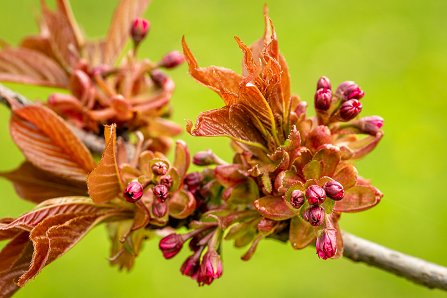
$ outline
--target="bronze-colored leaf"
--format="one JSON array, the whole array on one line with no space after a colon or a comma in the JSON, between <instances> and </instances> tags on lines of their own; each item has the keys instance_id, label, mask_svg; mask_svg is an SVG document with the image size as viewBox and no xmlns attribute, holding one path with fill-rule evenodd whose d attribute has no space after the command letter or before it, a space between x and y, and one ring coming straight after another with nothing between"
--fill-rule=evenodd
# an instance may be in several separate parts
<instances>
[{"instance_id":1,"label":"bronze-colored leaf","mask_svg":"<svg viewBox=\"0 0 447 298\"><path fill-rule=\"evenodd\" d=\"M356 184L357 178L358 173L356 168L351 164L346 163L344 166L342 165L340 170L337 171L333 178L341 184L343 185L344 189L348 189L355 185Z\"/></svg>"},{"instance_id":2,"label":"bronze-colored leaf","mask_svg":"<svg viewBox=\"0 0 447 298\"><path fill-rule=\"evenodd\" d=\"M255 201L254 204L255 208L258 210L260 214L267 218L274 220L283 220L288 219L296 215L295 212L290 209L282 197L270 196L265 196Z\"/></svg>"},{"instance_id":3,"label":"bronze-colored leaf","mask_svg":"<svg viewBox=\"0 0 447 298\"><path fill-rule=\"evenodd\" d=\"M22 151L28 160L39 168L46 171L62 177L80 181L85 181L87 174L91 172L95 167L95 163L90 153L84 145L74 134L63 120L51 110L39 104L20 107L14 107L10 125L11 135L17 145Z\"/></svg>"},{"instance_id":4,"label":"bronze-colored leaf","mask_svg":"<svg viewBox=\"0 0 447 298\"><path fill-rule=\"evenodd\" d=\"M320 161L322 165L322 169L321 176L328 176L332 177L333 176L338 165L341 159L340 155L339 150L336 146L326 145L326 146L322 148L315 154L314 159L314 160L318 160Z\"/></svg>"},{"instance_id":5,"label":"bronze-colored leaf","mask_svg":"<svg viewBox=\"0 0 447 298\"><path fill-rule=\"evenodd\" d=\"M222 67L213 66L204 68L200 68L197 62L189 48L184 37L183 36L182 41L183 50L185 58L189 66L189 71L192 77L193 77L200 83L214 91L223 99L226 105L236 104L238 100L239 87L242 80L241 76L233 71Z\"/></svg>"},{"instance_id":6,"label":"bronze-colored leaf","mask_svg":"<svg viewBox=\"0 0 447 298\"><path fill-rule=\"evenodd\" d=\"M129 32L134 19L142 15L146 9L149 3L149 0L122 0L116 8L112 20L106 39L103 52L103 63L108 64L113 64L120 53L123 49L126 42L129 36Z\"/></svg>"},{"instance_id":7,"label":"bronze-colored leaf","mask_svg":"<svg viewBox=\"0 0 447 298\"><path fill-rule=\"evenodd\" d=\"M358 185L351 188L346 191L343 199L336 202L334 207L334 211L339 212L356 212L365 210L377 205L380 201L383 195L379 190L372 186Z\"/></svg>"},{"instance_id":8,"label":"bronze-colored leaf","mask_svg":"<svg viewBox=\"0 0 447 298\"><path fill-rule=\"evenodd\" d=\"M48 57L36 51L24 48L18 48L14 49L10 48L6 48L0 51L0 81L12 82L19 83L62 88L66 87L68 83L68 76L60 66Z\"/></svg>"},{"instance_id":9,"label":"bronze-colored leaf","mask_svg":"<svg viewBox=\"0 0 447 298\"><path fill-rule=\"evenodd\" d=\"M190 154L186 144L184 141L178 140L176 143L174 162L174 167L176 168L178 176L183 178L186 174L188 170L190 163Z\"/></svg>"},{"instance_id":10,"label":"bronze-colored leaf","mask_svg":"<svg viewBox=\"0 0 447 298\"><path fill-rule=\"evenodd\" d=\"M374 136L368 136L356 141L352 142L348 144L349 149L350 149L354 152L353 159L358 159L364 156L373 150L378 144L382 138L383 136L383 132L379 132Z\"/></svg>"},{"instance_id":11,"label":"bronze-colored leaf","mask_svg":"<svg viewBox=\"0 0 447 298\"><path fill-rule=\"evenodd\" d=\"M29 162L24 162L19 168L13 171L0 173L0 177L4 177L13 183L15 189L18 195L24 199L36 203L40 203L48 199L67 196L88 196L87 188L85 183L78 182L61 178L44 171L36 167Z\"/></svg>"},{"instance_id":12,"label":"bronze-colored leaf","mask_svg":"<svg viewBox=\"0 0 447 298\"><path fill-rule=\"evenodd\" d=\"M168 202L169 210L169 215L175 218L182 219L186 218L194 212L196 207L196 200L192 194L188 191L183 190L179 190L174 193Z\"/></svg>"},{"instance_id":13,"label":"bronze-colored leaf","mask_svg":"<svg viewBox=\"0 0 447 298\"><path fill-rule=\"evenodd\" d=\"M220 165L215 168L214 173L215 176L218 181L223 185L227 187L231 187L243 182L248 178L243 174L243 172L241 169L241 165L237 164L230 164L226 165Z\"/></svg>"},{"instance_id":14,"label":"bronze-colored leaf","mask_svg":"<svg viewBox=\"0 0 447 298\"><path fill-rule=\"evenodd\" d=\"M306 247L314 241L316 237L316 228L308 223L308 222L304 220L299 216L297 216L291 219L289 234L289 239L291 244L294 249L302 249Z\"/></svg>"},{"instance_id":15,"label":"bronze-colored leaf","mask_svg":"<svg viewBox=\"0 0 447 298\"><path fill-rule=\"evenodd\" d=\"M89 194L92 199L95 203L102 203L107 202L118 196L122 192L124 188L116 160L116 124L105 127L105 131L106 147L103 152L102 157L97 167L92 171L88 177L87 182Z\"/></svg>"},{"instance_id":16,"label":"bronze-colored leaf","mask_svg":"<svg viewBox=\"0 0 447 298\"><path fill-rule=\"evenodd\" d=\"M322 175L322 162L318 160L312 160L304 166L303 171L304 176L306 180L313 179L319 179Z\"/></svg>"}]
</instances>

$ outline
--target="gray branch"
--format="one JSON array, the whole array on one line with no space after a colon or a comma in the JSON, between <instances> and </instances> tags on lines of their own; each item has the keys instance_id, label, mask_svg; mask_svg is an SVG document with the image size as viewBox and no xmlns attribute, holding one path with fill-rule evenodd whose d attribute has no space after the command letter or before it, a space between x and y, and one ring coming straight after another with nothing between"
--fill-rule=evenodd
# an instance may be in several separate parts
<instances>
[{"instance_id":1,"label":"gray branch","mask_svg":"<svg viewBox=\"0 0 447 298\"><path fill-rule=\"evenodd\" d=\"M443 290L447 290L447 268L398 252L363 239L343 231L344 249L344 257L348 258L355 262L362 262L397 275L429 288L438 288ZM72 126L74 132L93 153L101 154L105 146L102 138L93 134ZM6 98L14 99L23 104L28 104L29 102L25 97L7 88L0 84L0 102L9 106L8 102ZM132 148L128 148L134 150L133 146L129 144Z\"/></svg>"},{"instance_id":2,"label":"gray branch","mask_svg":"<svg viewBox=\"0 0 447 298\"><path fill-rule=\"evenodd\" d=\"M430 288L435 288L447 290L447 268L424 260L401 253L345 232L343 232L344 250L344 257L348 258L355 262L362 262L405 278L420 285Z\"/></svg>"}]
</instances>

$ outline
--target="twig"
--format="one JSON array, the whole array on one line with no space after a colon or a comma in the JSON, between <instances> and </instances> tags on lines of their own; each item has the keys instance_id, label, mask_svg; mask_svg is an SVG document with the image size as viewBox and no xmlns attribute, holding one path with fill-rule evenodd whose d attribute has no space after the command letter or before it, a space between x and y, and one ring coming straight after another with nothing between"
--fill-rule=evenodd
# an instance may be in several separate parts
<instances>
[{"instance_id":1,"label":"twig","mask_svg":"<svg viewBox=\"0 0 447 298\"><path fill-rule=\"evenodd\" d=\"M405 278L418 284L430 288L435 288L447 290L447 268L390 249L348 233L343 232L344 250L344 257L348 258L355 262L362 262Z\"/></svg>"},{"instance_id":2,"label":"twig","mask_svg":"<svg viewBox=\"0 0 447 298\"><path fill-rule=\"evenodd\" d=\"M355 262L362 262L397 275L429 288L435 288L447 290L447 268L398 252L366 240L345 232L343 232L344 248L344 257L348 258ZM101 154L105 146L103 140L98 136L75 127L71 126L74 132L93 153ZM0 102L9 106L8 102L5 97L13 98L23 104L30 104L29 100L13 91L0 84ZM133 156L136 148L131 144L127 144L129 155Z\"/></svg>"}]
</instances>

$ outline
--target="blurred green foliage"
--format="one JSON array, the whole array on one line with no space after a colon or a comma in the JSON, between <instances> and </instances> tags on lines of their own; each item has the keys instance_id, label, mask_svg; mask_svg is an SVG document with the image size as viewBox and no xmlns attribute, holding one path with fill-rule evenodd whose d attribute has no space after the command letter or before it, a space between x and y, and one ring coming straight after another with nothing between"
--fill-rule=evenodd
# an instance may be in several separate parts
<instances>
[{"instance_id":1,"label":"blurred green foliage","mask_svg":"<svg viewBox=\"0 0 447 298\"><path fill-rule=\"evenodd\" d=\"M363 115L379 114L385 118L385 138L375 152L357 164L361 175L368 178L385 194L383 201L376 208L364 213L344 215L341 222L342 229L387 246L446 266L447 197L444 187L447 180L447 132L445 83L447 79L447 17L447 1L439 0L412 1L396 0L356 1L317 0L316 1L269 0L270 13L278 32L280 47L288 62L292 78L292 91L311 103L318 76L327 74L335 85L344 80L356 80L366 92ZM133 270L128 274L109 267L107 260L109 245L105 229L99 226L66 255L50 266L18 293L17 297L285 297L441 297L445 293L420 287L388 273L343 259L334 261L322 261L317 258L313 248L295 252L290 246L270 240L261 243L253 259L246 264L238 258L244 251L234 249L229 242L224 246L224 275L211 286L199 288L195 282L180 275L179 268L187 252L169 261L163 259L155 239L147 243ZM240 70L241 53L232 37L238 34L248 45L263 33L262 0L237 1L233 0L154 0L145 16L152 22L152 29L139 54L156 61L167 51L180 48L181 35L185 35L201 66L213 64ZM223 106L218 96L193 81L184 66L171 72L178 86L173 99L175 121L184 124L186 119L194 119L200 111ZM39 14L39 0L17 0L0 2L0 38L16 45L24 35L38 32L34 20ZM98 37L105 33L117 1L77 0L71 3L78 20L89 37ZM14 169L24 158L11 141L8 130L9 111L0 106L0 170ZM10 184L1 179L0 216L17 216L33 206L19 199ZM192 152L210 148L226 159L232 158L227 139L193 138L184 134ZM46 99L49 89L8 85L30 98Z\"/></svg>"}]
</instances>

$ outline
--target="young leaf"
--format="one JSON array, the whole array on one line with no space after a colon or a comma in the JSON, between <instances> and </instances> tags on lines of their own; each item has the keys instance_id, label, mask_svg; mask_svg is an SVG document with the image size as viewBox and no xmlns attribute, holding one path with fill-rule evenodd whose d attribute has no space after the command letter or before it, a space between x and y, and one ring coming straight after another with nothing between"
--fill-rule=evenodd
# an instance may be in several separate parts
<instances>
[{"instance_id":1,"label":"young leaf","mask_svg":"<svg viewBox=\"0 0 447 298\"><path fill-rule=\"evenodd\" d=\"M105 132L106 146L101 159L97 167L92 171L88 177L87 183L90 196L95 203L103 203L111 200L121 193L124 188L121 179L116 160L116 125L105 126Z\"/></svg>"},{"instance_id":2,"label":"young leaf","mask_svg":"<svg viewBox=\"0 0 447 298\"><path fill-rule=\"evenodd\" d=\"M315 231L316 231L315 227L311 225L306 221L304 221L300 216L296 216L291 220L289 234L289 239L291 244L294 249L302 249L308 246L311 242L315 240L316 236Z\"/></svg>"},{"instance_id":3,"label":"young leaf","mask_svg":"<svg viewBox=\"0 0 447 298\"><path fill-rule=\"evenodd\" d=\"M287 205L285 201L282 197L269 196L265 196L255 201L254 204L255 207L261 215L267 218L274 220L283 220L288 219L296 215L295 212L290 209Z\"/></svg>"},{"instance_id":4,"label":"young leaf","mask_svg":"<svg viewBox=\"0 0 447 298\"><path fill-rule=\"evenodd\" d=\"M87 149L73 133L64 121L52 111L42 105L36 104L20 107L14 107L10 125L10 130L12 137L17 145L22 151L28 160L37 167L43 170L62 177L84 182L88 174L95 168L95 163L91 155Z\"/></svg>"},{"instance_id":5,"label":"young leaf","mask_svg":"<svg viewBox=\"0 0 447 298\"><path fill-rule=\"evenodd\" d=\"M180 140L179 139L176 143L174 162L174 167L176 168L177 172L180 177L184 177L186 174L190 164L190 154L188 149L186 143Z\"/></svg>"},{"instance_id":6,"label":"young leaf","mask_svg":"<svg viewBox=\"0 0 447 298\"><path fill-rule=\"evenodd\" d=\"M379 190L372 186L358 185L351 188L346 191L343 199L336 202L334 207L334 211L339 212L356 212L365 210L377 205L380 201L383 195Z\"/></svg>"}]
</instances>

